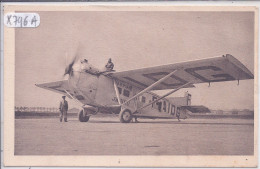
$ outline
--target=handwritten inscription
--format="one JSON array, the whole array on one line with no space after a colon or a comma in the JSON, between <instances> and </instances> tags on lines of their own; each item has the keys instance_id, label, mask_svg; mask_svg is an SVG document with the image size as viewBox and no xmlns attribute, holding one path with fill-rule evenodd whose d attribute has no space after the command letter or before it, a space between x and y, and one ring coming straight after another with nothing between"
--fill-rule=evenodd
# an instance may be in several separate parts
<instances>
[{"instance_id":1,"label":"handwritten inscription","mask_svg":"<svg viewBox=\"0 0 260 169\"><path fill-rule=\"evenodd\" d=\"M29 28L38 27L40 23L40 16L36 13L6 13L4 17L4 24L8 27L13 27L18 28L27 27Z\"/></svg>"}]
</instances>

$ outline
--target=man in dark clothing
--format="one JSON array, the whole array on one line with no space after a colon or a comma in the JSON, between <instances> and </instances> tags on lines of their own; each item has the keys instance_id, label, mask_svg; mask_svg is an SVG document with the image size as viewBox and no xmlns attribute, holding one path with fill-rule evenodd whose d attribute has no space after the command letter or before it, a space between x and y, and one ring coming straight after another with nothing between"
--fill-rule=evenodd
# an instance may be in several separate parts
<instances>
[{"instance_id":1,"label":"man in dark clothing","mask_svg":"<svg viewBox=\"0 0 260 169\"><path fill-rule=\"evenodd\" d=\"M62 101L61 99L59 107L60 113L60 121L61 123L63 118L64 118L64 122L67 122L67 116L68 106L68 102L65 100L66 96L62 96Z\"/></svg>"},{"instance_id":2,"label":"man in dark clothing","mask_svg":"<svg viewBox=\"0 0 260 169\"><path fill-rule=\"evenodd\" d=\"M113 65L111 58L109 58L108 62L105 67L106 69L106 71L112 71L114 67L114 63Z\"/></svg>"}]
</instances>

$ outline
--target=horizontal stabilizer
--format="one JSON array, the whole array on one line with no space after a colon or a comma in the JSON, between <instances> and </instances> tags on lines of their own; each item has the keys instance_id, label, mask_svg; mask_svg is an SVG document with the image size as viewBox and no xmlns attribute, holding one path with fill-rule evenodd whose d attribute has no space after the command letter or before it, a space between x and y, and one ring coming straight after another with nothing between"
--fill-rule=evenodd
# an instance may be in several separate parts
<instances>
[{"instance_id":1,"label":"horizontal stabilizer","mask_svg":"<svg viewBox=\"0 0 260 169\"><path fill-rule=\"evenodd\" d=\"M207 107L203 106L181 106L181 108L185 109L193 113L211 113L211 112Z\"/></svg>"}]
</instances>

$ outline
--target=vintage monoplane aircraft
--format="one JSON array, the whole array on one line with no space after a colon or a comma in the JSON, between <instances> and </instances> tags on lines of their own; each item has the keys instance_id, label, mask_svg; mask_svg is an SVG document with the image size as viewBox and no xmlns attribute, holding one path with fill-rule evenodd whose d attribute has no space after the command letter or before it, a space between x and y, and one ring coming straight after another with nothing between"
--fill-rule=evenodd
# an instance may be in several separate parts
<instances>
[{"instance_id":1,"label":"vintage monoplane aircraft","mask_svg":"<svg viewBox=\"0 0 260 169\"><path fill-rule=\"evenodd\" d=\"M67 80L41 84L36 84L36 86L56 92L75 100L83 106L78 115L79 121L83 122L87 122L90 116L99 112L102 113L112 113L119 114L120 123L128 123L134 118L171 118L173 119L178 117L176 117L178 106L173 103L166 97L183 88L188 88L195 87L194 84L201 83L205 83L252 79L254 78L253 74L238 60L230 54L226 54L226 55L205 59L178 63L133 70L119 72L113 71L101 71L90 65L86 66L74 66L77 61L76 56L73 60L67 67L64 74L70 74ZM163 90L166 89L171 89L167 94L160 96L150 91L153 90Z\"/></svg>"}]
</instances>

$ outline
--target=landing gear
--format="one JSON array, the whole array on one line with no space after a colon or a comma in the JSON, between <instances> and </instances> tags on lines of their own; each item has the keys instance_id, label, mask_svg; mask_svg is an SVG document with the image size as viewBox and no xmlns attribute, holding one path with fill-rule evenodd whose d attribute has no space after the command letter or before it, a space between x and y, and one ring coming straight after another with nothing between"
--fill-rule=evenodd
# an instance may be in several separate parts
<instances>
[{"instance_id":1,"label":"landing gear","mask_svg":"<svg viewBox=\"0 0 260 169\"><path fill-rule=\"evenodd\" d=\"M128 109L125 109L121 110L121 111L119 115L119 118L121 123L129 123L132 119L132 114L130 110Z\"/></svg>"},{"instance_id":2,"label":"landing gear","mask_svg":"<svg viewBox=\"0 0 260 169\"><path fill-rule=\"evenodd\" d=\"M79 111L81 112L78 113L78 118L80 122L87 122L89 120L90 116L88 116L85 114L83 109Z\"/></svg>"}]
</instances>

